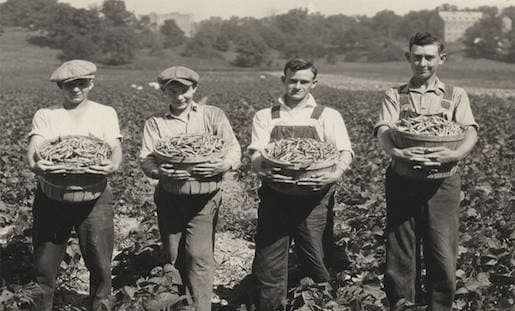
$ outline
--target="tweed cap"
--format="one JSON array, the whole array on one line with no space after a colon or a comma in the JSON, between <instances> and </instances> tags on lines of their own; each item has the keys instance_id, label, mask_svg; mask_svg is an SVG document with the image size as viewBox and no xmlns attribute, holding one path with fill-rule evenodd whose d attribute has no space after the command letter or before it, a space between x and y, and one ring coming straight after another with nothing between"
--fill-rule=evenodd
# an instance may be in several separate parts
<instances>
[{"instance_id":1,"label":"tweed cap","mask_svg":"<svg viewBox=\"0 0 515 311\"><path fill-rule=\"evenodd\" d=\"M173 66L162 71L159 75L157 80L160 85L162 90L164 90L168 84L174 81L177 81L185 85L189 86L199 81L199 74L192 70L186 67L180 66Z\"/></svg>"},{"instance_id":2,"label":"tweed cap","mask_svg":"<svg viewBox=\"0 0 515 311\"><path fill-rule=\"evenodd\" d=\"M63 63L62 65L53 72L50 78L50 81L57 82L65 82L80 79L91 79L95 77L96 69L97 71L96 65L91 62L83 60L72 60Z\"/></svg>"}]
</instances>

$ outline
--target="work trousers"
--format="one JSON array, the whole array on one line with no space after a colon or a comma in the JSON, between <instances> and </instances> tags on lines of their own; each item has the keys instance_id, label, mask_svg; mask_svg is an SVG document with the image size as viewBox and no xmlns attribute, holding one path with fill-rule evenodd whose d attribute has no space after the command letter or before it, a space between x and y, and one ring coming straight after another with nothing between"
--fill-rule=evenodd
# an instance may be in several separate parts
<instances>
[{"instance_id":1,"label":"work trousers","mask_svg":"<svg viewBox=\"0 0 515 311\"><path fill-rule=\"evenodd\" d=\"M221 190L209 194L193 195L177 195L169 193L158 186L154 197L157 209L159 228L164 251L170 263L176 266L181 275L185 291L193 300L193 306L196 311L206 311L211 309L212 290L215 266L213 253L214 245L214 233L222 197Z\"/></svg>"},{"instance_id":2,"label":"work trousers","mask_svg":"<svg viewBox=\"0 0 515 311\"><path fill-rule=\"evenodd\" d=\"M329 274L324 264L324 252L322 244L322 238L326 227L328 211L334 203L334 193L332 189L324 191L318 195L302 196L283 195L264 184L258 191L260 202L258 212L258 224L255 239L256 244L255 257L253 263L253 273L256 278L256 302L257 310L264 311L274 310L284 305L287 293L288 267L288 256L291 239L295 240L295 250L298 256L303 271L316 282L325 282L329 280Z\"/></svg>"},{"instance_id":3,"label":"work trousers","mask_svg":"<svg viewBox=\"0 0 515 311\"><path fill-rule=\"evenodd\" d=\"M114 232L113 219L112 192L108 185L102 195L97 199L92 201L76 203L70 203L55 201L45 196L38 186L33 205L33 243L35 260L36 280L36 286L33 292L34 308L38 311L51 311L53 303L57 275L66 250L67 245L72 229L76 231L79 240L80 250L86 266L90 273L90 297L89 310L110 310L109 299L111 292L111 264Z\"/></svg>"},{"instance_id":4,"label":"work trousers","mask_svg":"<svg viewBox=\"0 0 515 311\"><path fill-rule=\"evenodd\" d=\"M400 176L389 168L386 175L385 189L387 206L386 231L387 238L386 245L386 268L384 280L387 297L390 305L395 306L399 300L403 299L409 302L415 302L417 273L418 269L417 264L420 254L417 245L422 240L424 258L427 274L427 287L429 308L434 311L451 310L455 292L455 275L458 243L460 191L460 176L456 174L448 178L431 180L427 179L413 179Z\"/></svg>"}]
</instances>

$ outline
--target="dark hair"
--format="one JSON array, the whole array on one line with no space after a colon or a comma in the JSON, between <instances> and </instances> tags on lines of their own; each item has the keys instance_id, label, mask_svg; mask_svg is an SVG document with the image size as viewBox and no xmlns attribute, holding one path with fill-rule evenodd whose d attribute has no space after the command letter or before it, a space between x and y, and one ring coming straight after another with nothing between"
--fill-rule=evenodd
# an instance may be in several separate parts
<instances>
[{"instance_id":1,"label":"dark hair","mask_svg":"<svg viewBox=\"0 0 515 311\"><path fill-rule=\"evenodd\" d=\"M412 46L415 45L423 46L425 45L436 44L438 47L439 54L445 51L445 49L443 41L429 33L430 32L418 32L410 38L409 43L409 50L411 51Z\"/></svg>"},{"instance_id":2,"label":"dark hair","mask_svg":"<svg viewBox=\"0 0 515 311\"><path fill-rule=\"evenodd\" d=\"M314 76L313 78L316 78L318 71L317 67L315 66L313 61L300 58L293 58L286 63L283 70L285 76L288 70L294 72L302 70L309 69L313 72Z\"/></svg>"}]
</instances>

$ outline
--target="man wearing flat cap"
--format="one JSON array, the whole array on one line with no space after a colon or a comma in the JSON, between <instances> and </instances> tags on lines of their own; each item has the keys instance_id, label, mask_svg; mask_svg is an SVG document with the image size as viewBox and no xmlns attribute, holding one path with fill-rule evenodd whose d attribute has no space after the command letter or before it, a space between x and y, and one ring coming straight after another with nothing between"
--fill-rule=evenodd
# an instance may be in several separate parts
<instances>
[{"instance_id":1,"label":"man wearing flat cap","mask_svg":"<svg viewBox=\"0 0 515 311\"><path fill-rule=\"evenodd\" d=\"M111 259L113 248L113 219L112 192L105 178L119 168L122 159L121 138L116 111L111 107L97 103L88 99L96 72L96 67L92 62L81 60L73 60L64 63L54 71L50 78L51 82L56 82L63 96L62 102L49 107L39 109L33 117L32 128L29 134L28 160L31 170L38 176L38 185L33 205L33 242L35 259L36 285L33 289L34 310L43 311L52 310L57 274L65 252L71 229L75 230L79 239L80 249L86 266L90 272L90 297L89 310L110 310L111 280ZM101 182L100 194L93 199L85 196L76 200L65 199L77 194L77 189L59 188L45 181L50 175L55 176L59 174L64 177L66 172L64 167L41 158L36 151L46 141L54 141L69 135L93 136L109 144L112 151L111 158L88 168L87 173L96 176ZM60 193L57 196L50 193Z\"/></svg>"},{"instance_id":2,"label":"man wearing flat cap","mask_svg":"<svg viewBox=\"0 0 515 311\"><path fill-rule=\"evenodd\" d=\"M142 145L140 156L142 169L148 177L159 180L154 197L157 208L158 221L163 247L168 259L179 271L182 277L185 292L192 300L191 307L198 311L211 310L212 287L215 269L213 252L214 238L214 230L222 198L218 183L206 193L188 194L181 192L176 186L194 179L201 182L207 180L221 180L221 176L229 170L237 168L240 163L241 149L225 113L219 107L198 103L193 100L200 76L191 69L180 66L173 66L160 73L157 80L163 93L167 98L169 109L168 114L151 117L145 122ZM170 164L160 162L154 155L156 143L161 139L188 134L209 134L217 136L223 140L227 152L220 158L214 159L207 163L195 165L191 172L177 168Z\"/></svg>"}]
</instances>

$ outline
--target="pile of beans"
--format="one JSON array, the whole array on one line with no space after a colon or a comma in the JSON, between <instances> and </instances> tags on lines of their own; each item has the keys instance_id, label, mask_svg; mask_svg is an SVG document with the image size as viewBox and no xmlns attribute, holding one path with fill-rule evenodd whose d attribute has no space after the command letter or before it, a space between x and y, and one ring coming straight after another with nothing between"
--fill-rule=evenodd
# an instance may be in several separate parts
<instances>
[{"instance_id":1,"label":"pile of beans","mask_svg":"<svg viewBox=\"0 0 515 311\"><path fill-rule=\"evenodd\" d=\"M440 116L427 116L421 115L413 118L403 119L398 121L394 124L394 128L402 132L431 136L453 136L462 134L463 130L459 125Z\"/></svg>"},{"instance_id":2,"label":"pile of beans","mask_svg":"<svg viewBox=\"0 0 515 311\"><path fill-rule=\"evenodd\" d=\"M195 135L184 135L176 136L160 140L156 143L155 150L156 151L163 155L171 157L177 157L192 158L208 156L220 153L223 151L224 141L219 137L208 134L197 134Z\"/></svg>"},{"instance_id":3,"label":"pile of beans","mask_svg":"<svg viewBox=\"0 0 515 311\"><path fill-rule=\"evenodd\" d=\"M265 149L266 154L272 158L284 162L288 162L292 164L306 164L320 162L332 159L338 157L339 153L335 146L327 142L318 141L310 138L286 138L270 143Z\"/></svg>"},{"instance_id":4,"label":"pile of beans","mask_svg":"<svg viewBox=\"0 0 515 311\"><path fill-rule=\"evenodd\" d=\"M72 168L81 168L99 164L104 160L110 159L111 155L111 149L109 145L97 138L85 136L64 136L55 141L44 143L39 150L39 154L42 159L50 161L56 164Z\"/></svg>"}]
</instances>

